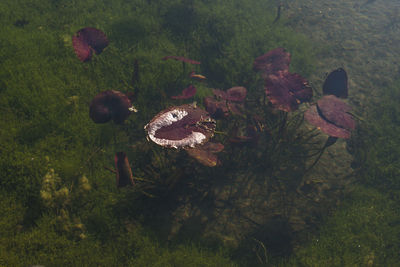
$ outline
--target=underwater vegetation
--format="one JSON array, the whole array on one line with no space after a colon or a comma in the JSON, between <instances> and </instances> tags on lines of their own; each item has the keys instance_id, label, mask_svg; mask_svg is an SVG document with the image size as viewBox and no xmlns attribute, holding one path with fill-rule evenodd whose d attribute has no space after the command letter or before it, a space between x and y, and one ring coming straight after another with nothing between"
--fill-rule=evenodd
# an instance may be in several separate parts
<instances>
[{"instance_id":1,"label":"underwater vegetation","mask_svg":"<svg viewBox=\"0 0 400 267\"><path fill-rule=\"evenodd\" d=\"M369 188L362 186L356 186L353 190L351 194L344 199L343 205L326 219L320 229L318 234L309 237L309 243L297 249L293 254L290 260L281 265L283 266L398 266L399 258L398 250L399 246L398 235L400 234L398 202L373 188Z\"/></svg>"},{"instance_id":2,"label":"underwater vegetation","mask_svg":"<svg viewBox=\"0 0 400 267\"><path fill-rule=\"evenodd\" d=\"M342 203L330 216L325 218L318 233L308 236L308 243L296 249L291 258L283 263L282 266L371 266L396 266L400 260L399 249L400 245L398 237L400 232L399 217L400 191L398 175L399 165L399 120L400 111L398 104L400 93L400 83L397 81L389 87L385 89L379 99L371 98L368 104L368 113L359 121L351 139L349 148L354 157L353 165L355 170L356 183L345 196Z\"/></svg>"},{"instance_id":3,"label":"underwater vegetation","mask_svg":"<svg viewBox=\"0 0 400 267\"><path fill-rule=\"evenodd\" d=\"M398 102L400 95L400 84L397 80L394 84L384 90L380 99L371 99L369 112L365 116L361 125L355 132L356 136L352 142L351 148L355 156L354 164L359 173L361 183L375 188L390 195L394 199L399 200L400 184L399 178L399 152L398 148L399 136L399 118L400 110L398 106Z\"/></svg>"},{"instance_id":4,"label":"underwater vegetation","mask_svg":"<svg viewBox=\"0 0 400 267\"><path fill-rule=\"evenodd\" d=\"M310 101L313 95L312 88L308 85L308 81L296 73L289 72L290 57L290 53L286 52L283 48L276 48L263 55L256 58L253 64L253 70L260 72L264 80L264 88L269 101L272 105L276 109L288 112L296 110L299 108L299 104Z\"/></svg>"},{"instance_id":5,"label":"underwater vegetation","mask_svg":"<svg viewBox=\"0 0 400 267\"><path fill-rule=\"evenodd\" d=\"M91 235L81 240L72 239L55 230L54 220L52 214L44 214L33 228L25 228L22 223L26 208L16 202L16 198L6 193L1 193L0 208L3 215L0 221L1 229L0 248L0 265L5 266L29 266L33 264L38 264L46 266L52 266L57 264L63 266L188 266L236 266L227 259L223 251L211 252L192 245L183 245L167 248L156 242L153 236L142 234L146 231L138 224L127 224L125 230L114 229L113 238L104 242ZM81 225L74 225L75 231L80 231Z\"/></svg>"},{"instance_id":6,"label":"underwater vegetation","mask_svg":"<svg viewBox=\"0 0 400 267\"><path fill-rule=\"evenodd\" d=\"M264 264L267 258L281 259L296 254L299 246L298 233L321 222L322 207L298 193L307 165L325 146L314 138L323 134L316 129L305 129L303 113L313 93L306 78L312 73L315 47L303 36L295 33L279 22L286 18L280 17L274 21L275 4L268 1L203 1L199 0L135 1L85 1L73 2L44 0L39 2L9 1L0 4L0 40L2 44L0 76L0 104L3 115L0 120L0 191L1 226L0 245L0 265L13 266L40 264L47 266L57 265L120 266L226 266ZM323 118L339 127L343 126L326 114L349 114L329 108ZM280 60L274 62L267 52L279 53ZM257 257L261 250L267 255L264 259ZM153 142L146 141L145 125L149 137ZM328 202L329 195L319 197ZM190 136L196 138L179 142Z\"/></svg>"}]
</instances>

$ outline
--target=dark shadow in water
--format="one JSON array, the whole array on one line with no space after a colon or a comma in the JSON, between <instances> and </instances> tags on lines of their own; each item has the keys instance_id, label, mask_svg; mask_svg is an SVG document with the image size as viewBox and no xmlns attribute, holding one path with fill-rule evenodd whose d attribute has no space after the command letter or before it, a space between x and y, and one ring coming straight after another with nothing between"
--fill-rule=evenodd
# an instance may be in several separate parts
<instances>
[{"instance_id":1,"label":"dark shadow in water","mask_svg":"<svg viewBox=\"0 0 400 267\"><path fill-rule=\"evenodd\" d=\"M282 257L286 257L290 256L293 250L292 244L293 238L293 230L290 226L286 218L279 216L274 217L267 224L261 225L251 234L249 235L247 239L242 242L240 246L234 254L234 259L240 262L245 262L251 266L265 266L269 262L269 258Z\"/></svg>"},{"instance_id":2,"label":"dark shadow in water","mask_svg":"<svg viewBox=\"0 0 400 267\"><path fill-rule=\"evenodd\" d=\"M179 37L187 36L195 29L197 22L197 18L194 6L193 0L185 0L180 3L174 4L176 5L171 5L163 16L163 24L165 28L170 30L173 36L181 36Z\"/></svg>"},{"instance_id":3,"label":"dark shadow in water","mask_svg":"<svg viewBox=\"0 0 400 267\"><path fill-rule=\"evenodd\" d=\"M124 43L132 45L146 38L146 30L144 26L140 22L139 18L131 18L127 19L122 19L112 24L111 29L112 29L109 35L109 40L118 40L118 42Z\"/></svg>"}]
</instances>

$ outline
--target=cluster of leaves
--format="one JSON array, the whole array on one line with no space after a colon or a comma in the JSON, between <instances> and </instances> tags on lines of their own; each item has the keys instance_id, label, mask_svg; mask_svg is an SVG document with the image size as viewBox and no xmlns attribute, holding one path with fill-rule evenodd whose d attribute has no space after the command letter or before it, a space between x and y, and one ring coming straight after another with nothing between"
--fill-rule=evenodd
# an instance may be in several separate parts
<instances>
[{"instance_id":1,"label":"cluster of leaves","mask_svg":"<svg viewBox=\"0 0 400 267\"><path fill-rule=\"evenodd\" d=\"M229 1L225 2L200 0L136 1L84 1L20 0L0 2L0 40L2 47L0 54L0 109L2 113L0 121L0 183L1 195L1 222L0 265L29 265L35 263L47 265L96 265L100 266L133 265L141 266L196 265L224 266L232 264L220 254L210 253L189 245L174 247L171 251L156 243L156 238L147 236L141 227L127 234L122 220L125 214L117 206L134 193L117 192L114 176L105 170L103 166L112 166L113 153L137 142L145 142L143 126L156 113L171 103L169 99L187 85L181 63L160 60L167 55L179 55L191 57L202 62L199 72L208 77L209 86L199 86L199 98L211 93L210 87L228 88L240 84L252 90L263 90L251 68L254 58L275 47L283 46L291 52L293 69L305 76L312 72L312 48L304 37L296 34L278 24L272 25L274 6L268 1ZM139 92L134 105L141 111L135 116L131 116L126 126L96 125L88 118L88 105L95 94L108 89ZM71 45L71 35L86 25L96 27L104 31L110 39L110 46L99 56L84 64L76 58ZM158 173L160 180L176 175L168 160L159 158L159 149L146 147L128 152L128 158L140 167L137 176ZM71 189L75 187L85 187L80 183L84 174L92 188L83 194ZM131 84L134 61L139 61L140 80ZM55 225L57 218L66 219L69 230L61 231ZM78 239L69 233L79 225L87 237ZM146 172L149 162L155 162L154 172ZM49 170L47 157L52 160ZM132 206L136 203L124 203Z\"/></svg>"},{"instance_id":2,"label":"cluster of leaves","mask_svg":"<svg viewBox=\"0 0 400 267\"><path fill-rule=\"evenodd\" d=\"M378 99L372 99L368 106L368 113L360 119L355 133L351 140L349 148L354 155L354 166L358 183L343 201L342 205L332 214L326 217L318 232L310 236L308 245L298 248L289 261L285 261L282 265L299 266L396 266L400 260L399 252L400 244L398 238L400 231L399 223L400 217L399 207L400 195L400 152L399 148L400 140L400 110L398 103L400 96L400 84L397 80L391 87L384 89Z\"/></svg>"}]
</instances>

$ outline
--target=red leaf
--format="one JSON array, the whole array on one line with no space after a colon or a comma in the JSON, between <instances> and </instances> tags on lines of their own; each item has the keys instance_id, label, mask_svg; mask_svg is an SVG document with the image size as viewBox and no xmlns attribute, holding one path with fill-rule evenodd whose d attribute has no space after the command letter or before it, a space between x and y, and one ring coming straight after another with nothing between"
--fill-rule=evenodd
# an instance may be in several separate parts
<instances>
[{"instance_id":1,"label":"red leaf","mask_svg":"<svg viewBox=\"0 0 400 267\"><path fill-rule=\"evenodd\" d=\"M193 97L196 93L196 88L192 85L190 85L190 86L184 89L183 90L181 94L181 95L176 96L172 96L171 99L187 99Z\"/></svg>"}]
</instances>

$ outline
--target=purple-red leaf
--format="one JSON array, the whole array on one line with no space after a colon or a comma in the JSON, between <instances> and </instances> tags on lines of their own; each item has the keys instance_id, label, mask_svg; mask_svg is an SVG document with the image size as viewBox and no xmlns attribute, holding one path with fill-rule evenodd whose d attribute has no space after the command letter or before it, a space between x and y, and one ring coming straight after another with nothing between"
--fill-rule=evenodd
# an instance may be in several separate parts
<instances>
[{"instance_id":1,"label":"purple-red leaf","mask_svg":"<svg viewBox=\"0 0 400 267\"><path fill-rule=\"evenodd\" d=\"M294 73L290 73L286 71L279 71L275 74L270 74L265 80L265 88L266 94L273 107L277 109L289 112L297 109L300 103L308 101L312 98L312 90L307 81L302 77L298 74Z\"/></svg>"},{"instance_id":2,"label":"purple-red leaf","mask_svg":"<svg viewBox=\"0 0 400 267\"><path fill-rule=\"evenodd\" d=\"M245 100L247 93L247 91L245 87L236 86L238 87L233 87L229 89L226 91L227 95L226 100L238 102L242 102Z\"/></svg>"},{"instance_id":3,"label":"purple-red leaf","mask_svg":"<svg viewBox=\"0 0 400 267\"><path fill-rule=\"evenodd\" d=\"M209 140L214 134L216 123L206 111L193 105L185 104L187 105L175 106L171 107L157 114L144 128L147 132L148 138L157 144L166 147L180 148L193 147L203 144Z\"/></svg>"},{"instance_id":4,"label":"purple-red leaf","mask_svg":"<svg viewBox=\"0 0 400 267\"><path fill-rule=\"evenodd\" d=\"M305 102L310 100L312 96L312 90L307 81L298 74L289 72L290 54L282 48L276 48L261 56L255 59L253 66L253 69L261 73L264 80L265 91L268 98L272 105L277 109L289 112L297 109L300 103Z\"/></svg>"},{"instance_id":5,"label":"purple-red leaf","mask_svg":"<svg viewBox=\"0 0 400 267\"><path fill-rule=\"evenodd\" d=\"M208 113L215 119L221 119L227 117L229 114L229 110L227 106L227 104L225 100L217 100L213 97L205 97L203 101L204 103L204 105Z\"/></svg>"},{"instance_id":6,"label":"purple-red leaf","mask_svg":"<svg viewBox=\"0 0 400 267\"><path fill-rule=\"evenodd\" d=\"M81 29L73 36L72 40L74 49L76 54L81 61L85 62L90 60L92 56L92 51L99 55L104 49L104 48L108 46L108 40L106 36L102 31L95 28L87 27L82 29Z\"/></svg>"},{"instance_id":7,"label":"purple-red leaf","mask_svg":"<svg viewBox=\"0 0 400 267\"><path fill-rule=\"evenodd\" d=\"M278 48L271 50L265 54L256 58L253 64L253 69L258 72L262 73L263 77L273 74L279 71L289 71L290 57L290 53L286 52L284 48Z\"/></svg>"},{"instance_id":8,"label":"purple-red leaf","mask_svg":"<svg viewBox=\"0 0 400 267\"><path fill-rule=\"evenodd\" d=\"M173 99L187 99L193 97L196 93L196 88L192 85L190 85L182 91L181 95L175 96L170 97Z\"/></svg>"},{"instance_id":9,"label":"purple-red leaf","mask_svg":"<svg viewBox=\"0 0 400 267\"><path fill-rule=\"evenodd\" d=\"M190 148L186 149L187 152L190 156L194 158L202 164L209 167L213 167L218 165L220 163L217 156L213 153L218 153L222 151L224 148L223 144L218 143L208 142L203 145L195 148Z\"/></svg>"},{"instance_id":10,"label":"purple-red leaf","mask_svg":"<svg viewBox=\"0 0 400 267\"><path fill-rule=\"evenodd\" d=\"M130 185L134 186L134 182L131 168L127 157L125 152L117 152L115 155L116 178L117 187L124 187Z\"/></svg>"},{"instance_id":11,"label":"purple-red leaf","mask_svg":"<svg viewBox=\"0 0 400 267\"><path fill-rule=\"evenodd\" d=\"M214 89L212 90L214 95L218 98L220 98L224 100L228 99L227 98L227 93L225 91L218 89Z\"/></svg>"},{"instance_id":12,"label":"purple-red leaf","mask_svg":"<svg viewBox=\"0 0 400 267\"><path fill-rule=\"evenodd\" d=\"M90 105L89 115L92 120L96 123L105 123L112 120L117 124L123 123L131 113L132 105L130 100L126 95L119 91L112 90L108 90L102 92L95 96Z\"/></svg>"},{"instance_id":13,"label":"purple-red leaf","mask_svg":"<svg viewBox=\"0 0 400 267\"><path fill-rule=\"evenodd\" d=\"M317 109L316 105L313 105L305 112L304 116L307 121L318 128L322 131L330 136L335 137L347 139L350 138L351 133L348 129L341 128L333 124L328 122L321 117L318 112Z\"/></svg>"},{"instance_id":14,"label":"purple-red leaf","mask_svg":"<svg viewBox=\"0 0 400 267\"><path fill-rule=\"evenodd\" d=\"M349 113L351 111L351 107L337 97L333 95L327 95L318 100L317 105L317 109L320 114L320 116L329 122L335 124L336 126L350 130L355 130L355 122L353 118Z\"/></svg>"},{"instance_id":15,"label":"purple-red leaf","mask_svg":"<svg viewBox=\"0 0 400 267\"><path fill-rule=\"evenodd\" d=\"M179 61L191 64L202 64L198 61L197 61L183 57L184 56L166 56L162 58L163 61L164 59L164 61L169 59L173 59Z\"/></svg>"},{"instance_id":16,"label":"purple-red leaf","mask_svg":"<svg viewBox=\"0 0 400 267\"><path fill-rule=\"evenodd\" d=\"M355 130L355 122L353 117L348 113L352 108L334 95L328 95L323 97L318 101L316 105L311 106L304 114L306 120L313 125L317 127L324 132L330 136L345 139L350 138L351 130Z\"/></svg>"}]
</instances>

